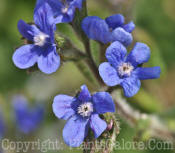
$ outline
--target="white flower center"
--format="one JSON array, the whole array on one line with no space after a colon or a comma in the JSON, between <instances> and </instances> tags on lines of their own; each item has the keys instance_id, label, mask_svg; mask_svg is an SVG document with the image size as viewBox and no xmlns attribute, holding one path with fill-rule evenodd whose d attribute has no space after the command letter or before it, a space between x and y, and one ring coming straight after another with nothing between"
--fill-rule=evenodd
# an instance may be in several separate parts
<instances>
[{"instance_id":1,"label":"white flower center","mask_svg":"<svg viewBox=\"0 0 175 153\"><path fill-rule=\"evenodd\" d=\"M118 68L118 72L120 76L130 76L134 68L130 63L122 63Z\"/></svg>"},{"instance_id":2,"label":"white flower center","mask_svg":"<svg viewBox=\"0 0 175 153\"><path fill-rule=\"evenodd\" d=\"M78 107L78 114L84 117L86 117L90 116L93 111L93 106L91 102L87 102L82 104Z\"/></svg>"},{"instance_id":3,"label":"white flower center","mask_svg":"<svg viewBox=\"0 0 175 153\"><path fill-rule=\"evenodd\" d=\"M47 34L41 33L37 35L34 37L34 44L40 46L40 47L44 46L44 45L46 42L46 38L50 38L49 37Z\"/></svg>"},{"instance_id":4,"label":"white flower center","mask_svg":"<svg viewBox=\"0 0 175 153\"><path fill-rule=\"evenodd\" d=\"M63 14L67 13L68 11L68 7L63 7L65 8L61 8L63 9L61 10Z\"/></svg>"}]
</instances>

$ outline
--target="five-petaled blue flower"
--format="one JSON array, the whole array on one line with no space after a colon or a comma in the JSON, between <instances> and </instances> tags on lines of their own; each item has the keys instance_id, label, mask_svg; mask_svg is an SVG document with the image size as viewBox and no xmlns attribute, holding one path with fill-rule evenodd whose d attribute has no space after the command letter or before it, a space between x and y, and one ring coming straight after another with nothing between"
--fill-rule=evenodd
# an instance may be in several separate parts
<instances>
[{"instance_id":1,"label":"five-petaled blue flower","mask_svg":"<svg viewBox=\"0 0 175 153\"><path fill-rule=\"evenodd\" d=\"M22 35L24 37L32 43L28 44L21 47L16 50L13 56L13 61L15 65L19 68L24 69L31 67L36 63L38 63L38 66L41 71L47 74L53 73L54 72L59 68L60 64L60 58L56 51L56 45L54 41L54 33L56 29L55 21L53 15L52 10L49 5L46 3L36 10L34 14L34 19L36 26L34 25L30 25L26 24L22 19L18 23L18 27L19 31Z\"/></svg>"},{"instance_id":2,"label":"five-petaled blue flower","mask_svg":"<svg viewBox=\"0 0 175 153\"><path fill-rule=\"evenodd\" d=\"M38 8L42 5L47 2L49 4L53 11L55 19L55 23L57 24L58 23L68 23L72 21L74 17L74 15L76 8L79 8L79 11L82 7L82 4L84 0L38 0L36 4L35 10L36 12Z\"/></svg>"},{"instance_id":3,"label":"five-petaled blue flower","mask_svg":"<svg viewBox=\"0 0 175 153\"><path fill-rule=\"evenodd\" d=\"M106 57L108 61L103 63L99 66L99 71L100 75L105 83L109 86L121 85L123 87L125 96L130 97L134 95L139 91L141 84L140 80L150 79L159 78L160 76L160 67L156 67L148 68L139 67L139 65L144 63L148 61L150 57L150 50L148 46L142 43L136 43L132 51L126 56L127 55L127 51L126 49L120 42L116 41L117 42L114 42L107 48L106 53Z\"/></svg>"},{"instance_id":4,"label":"five-petaled blue flower","mask_svg":"<svg viewBox=\"0 0 175 153\"><path fill-rule=\"evenodd\" d=\"M44 109L42 105L37 105L33 107L29 107L28 102L24 96L18 95L19 96L15 96L13 100L13 105L15 116L16 123L18 128L22 133L27 134L31 133L32 132L37 129L43 119L44 115Z\"/></svg>"},{"instance_id":5,"label":"five-petaled blue flower","mask_svg":"<svg viewBox=\"0 0 175 153\"><path fill-rule=\"evenodd\" d=\"M127 46L131 44L133 39L131 33L134 29L135 28L135 24L133 22L127 23L129 24L124 24L124 17L120 14L116 14L109 17L108 17L104 20L96 16L90 16L85 18L82 22L82 28L86 34L89 38L103 43L106 44L110 42L118 41L122 43L123 45Z\"/></svg>"},{"instance_id":6,"label":"five-petaled blue flower","mask_svg":"<svg viewBox=\"0 0 175 153\"><path fill-rule=\"evenodd\" d=\"M89 127L93 130L95 138L98 138L106 128L107 126L106 122L104 120L100 119L99 114L103 114L107 112L115 112L115 106L113 101L112 98L109 93L105 92L98 92L91 96L85 84L84 86L81 86L81 91L78 96L74 97L72 97L65 95L59 95L54 98L53 107L53 111L55 115L59 118L63 119L68 120L63 130L63 138L66 144L72 147L78 147L83 141L86 136L87 136Z\"/></svg>"}]
</instances>

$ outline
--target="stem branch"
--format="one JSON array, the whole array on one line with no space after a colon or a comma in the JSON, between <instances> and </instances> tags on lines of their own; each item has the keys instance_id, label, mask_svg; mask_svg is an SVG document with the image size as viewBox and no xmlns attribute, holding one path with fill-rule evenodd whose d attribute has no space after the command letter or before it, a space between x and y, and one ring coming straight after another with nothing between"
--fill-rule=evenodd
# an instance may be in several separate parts
<instances>
[{"instance_id":1,"label":"stem branch","mask_svg":"<svg viewBox=\"0 0 175 153\"><path fill-rule=\"evenodd\" d=\"M149 120L149 127L145 130L148 130L150 133L150 137L152 137L159 138L163 140L167 140L172 142L175 143L175 133L174 133L171 131L169 129L159 118L159 117L155 115L142 113L137 110L133 108L127 103L125 99L123 99L119 93L120 92L114 91L112 92L112 96L115 102L117 110L117 113L133 127L137 127L137 126L141 120Z\"/></svg>"}]
</instances>

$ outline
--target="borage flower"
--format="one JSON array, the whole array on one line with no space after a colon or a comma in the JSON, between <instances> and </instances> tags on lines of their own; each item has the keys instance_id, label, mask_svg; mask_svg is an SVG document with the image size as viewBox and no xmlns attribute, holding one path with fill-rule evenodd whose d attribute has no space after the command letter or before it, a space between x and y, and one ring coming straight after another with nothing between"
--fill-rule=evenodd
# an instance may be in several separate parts
<instances>
[{"instance_id":1,"label":"borage flower","mask_svg":"<svg viewBox=\"0 0 175 153\"><path fill-rule=\"evenodd\" d=\"M65 95L59 95L54 98L53 107L53 111L56 116L61 119L68 120L63 130L63 138L66 144L72 147L77 147L81 144L88 133L89 127L93 130L95 138L98 138L106 128L107 126L106 122L104 120L100 119L99 114L103 114L107 112L114 112L115 110L115 106L113 102L112 98L109 93L105 92L98 92L91 96L85 84L84 86L81 86L81 92L76 97L72 97Z\"/></svg>"},{"instance_id":2,"label":"borage flower","mask_svg":"<svg viewBox=\"0 0 175 153\"><path fill-rule=\"evenodd\" d=\"M15 96L13 100L13 105L16 123L17 127L20 131L21 132L25 134L28 134L32 132L38 128L40 124L43 119L44 115L44 110L43 106L39 105L38 104L32 107L29 107L27 99L23 96L19 95L17 96Z\"/></svg>"},{"instance_id":3,"label":"borage flower","mask_svg":"<svg viewBox=\"0 0 175 153\"><path fill-rule=\"evenodd\" d=\"M103 63L99 66L99 71L100 75L105 83L109 86L121 85L123 87L125 96L130 97L134 95L139 91L141 84L140 80L151 79L159 78L160 76L160 67L155 67L147 68L139 67L139 65L148 61L150 57L150 50L148 46L142 43L136 43L133 49L129 54L127 57L127 51L125 47L119 42L115 41L117 42L114 42L107 48L106 53L106 57L108 61Z\"/></svg>"},{"instance_id":4,"label":"borage flower","mask_svg":"<svg viewBox=\"0 0 175 153\"><path fill-rule=\"evenodd\" d=\"M22 20L21 19L18 23L18 27L19 31L22 35L24 37L32 43L32 44L25 45L21 47L16 50L13 56L13 61L15 65L19 68L24 69L31 67L36 63L38 63L38 66L41 71L47 74L53 73L54 72L59 68L60 62L60 58L56 51L56 45L54 41L54 32L56 29L55 20L54 20L52 11L50 7L46 2L45 4L40 7L34 14L34 19L36 26L27 24Z\"/></svg>"},{"instance_id":5,"label":"borage flower","mask_svg":"<svg viewBox=\"0 0 175 153\"><path fill-rule=\"evenodd\" d=\"M131 33L134 29L135 28L135 24L133 22L127 23L129 24L124 24L124 17L120 14L116 14L109 17L108 17L104 20L96 16L90 16L85 18L82 22L82 28L83 30L89 38L103 43L106 44L110 42L118 41L122 43L123 45L127 46L131 44L133 39Z\"/></svg>"},{"instance_id":6,"label":"borage flower","mask_svg":"<svg viewBox=\"0 0 175 153\"><path fill-rule=\"evenodd\" d=\"M37 11L37 9L45 3L48 3L52 9L54 14L55 19L55 23L68 23L72 21L74 17L74 14L77 7L80 11L82 7L82 4L84 0L38 0L36 4L35 11Z\"/></svg>"}]
</instances>

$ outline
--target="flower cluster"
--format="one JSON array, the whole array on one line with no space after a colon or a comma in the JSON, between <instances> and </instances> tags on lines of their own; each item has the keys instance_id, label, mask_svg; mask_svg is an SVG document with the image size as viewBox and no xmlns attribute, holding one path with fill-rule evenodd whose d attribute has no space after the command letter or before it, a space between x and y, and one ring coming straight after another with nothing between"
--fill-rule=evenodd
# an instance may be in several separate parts
<instances>
[{"instance_id":1,"label":"flower cluster","mask_svg":"<svg viewBox=\"0 0 175 153\"><path fill-rule=\"evenodd\" d=\"M87 16L80 20L82 24L78 26L83 29L78 29L83 36L96 41L101 45L109 46L106 50L106 56L107 62L101 63L99 69L95 69L97 75L99 75L107 86L113 86L120 85L122 86L126 97L132 97L139 91L141 84L140 80L159 78L160 74L160 67L145 68L141 66L148 61L150 57L150 49L146 44L137 42L131 52L127 54L127 47L133 42L132 32L135 28L135 25L132 21L126 24L123 15L116 14L106 18L104 20L96 16ZM18 68L25 69L32 67L37 63L40 70L46 74L50 74L57 71L60 65L60 56L57 52L57 46L55 42L55 38L56 24L73 22L75 16L75 12L78 11L81 13L83 5L87 2L84 0L38 0L34 12L34 24L28 24L21 20L18 23L18 27L19 31L24 38L27 39L27 44L17 49L13 56L13 62ZM68 120L63 130L63 137L66 144L72 147L76 147L80 145L88 134L89 128L92 129L95 138L97 138L106 130L107 126L106 121L101 119L102 114L109 112L115 112L115 106L111 96L108 92L98 92L92 95L90 93L86 85L82 85L80 93L73 97L60 94L55 97L53 103L53 111L56 116L61 119ZM42 113L38 110L32 112L28 111L25 103L20 106L13 105L15 106L17 121L22 131L26 133L34 128L40 120L37 117L37 113ZM91 57L88 50L88 57L91 64L95 63Z\"/></svg>"}]
</instances>

